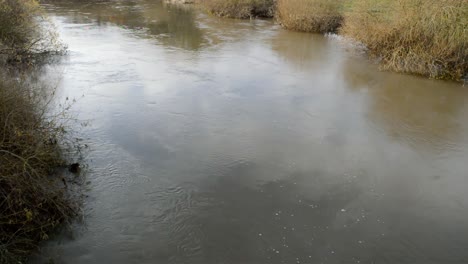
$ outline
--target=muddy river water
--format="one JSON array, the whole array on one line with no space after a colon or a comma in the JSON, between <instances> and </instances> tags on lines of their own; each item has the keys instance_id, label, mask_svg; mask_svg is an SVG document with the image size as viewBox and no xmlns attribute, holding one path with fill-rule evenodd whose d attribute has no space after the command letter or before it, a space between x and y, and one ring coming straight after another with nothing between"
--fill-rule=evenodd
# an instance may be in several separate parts
<instances>
[{"instance_id":1,"label":"muddy river water","mask_svg":"<svg viewBox=\"0 0 468 264\"><path fill-rule=\"evenodd\" d=\"M58 263L82 264L175 263L213 264L314 263L468 263L468 89L460 84L380 71L349 43L337 37L286 31L272 21L218 19L193 8L167 5L155 0L132 0L128 1L59 1L45 6L70 52L58 62L49 65L43 74L58 86L58 96L78 99L72 111L79 120L89 121L90 126L79 128L89 147L86 153L86 195L83 220L70 235L59 236L43 247L43 257L33 262L51 258Z\"/></svg>"}]
</instances>

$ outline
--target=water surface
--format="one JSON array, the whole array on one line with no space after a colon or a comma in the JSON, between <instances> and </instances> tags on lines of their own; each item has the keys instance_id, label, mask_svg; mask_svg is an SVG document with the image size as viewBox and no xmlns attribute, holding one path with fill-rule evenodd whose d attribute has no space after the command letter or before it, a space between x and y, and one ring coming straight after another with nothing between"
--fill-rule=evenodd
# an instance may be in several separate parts
<instances>
[{"instance_id":1,"label":"water surface","mask_svg":"<svg viewBox=\"0 0 468 264\"><path fill-rule=\"evenodd\" d=\"M382 72L339 38L285 31L268 19L245 21L214 18L189 7L172 6L153 0L126 1L60 1L46 6L62 37L69 47L69 54L58 63L49 66L44 77L59 85L59 96L79 99L72 110L80 120L89 120L91 125L81 130L88 144L87 197L84 206L84 223L74 231L74 237L60 236L43 247L43 259L51 257L59 263L204 263L257 264L262 263L468 263L468 257L468 90L460 84L423 79L418 77Z\"/></svg>"}]
</instances>

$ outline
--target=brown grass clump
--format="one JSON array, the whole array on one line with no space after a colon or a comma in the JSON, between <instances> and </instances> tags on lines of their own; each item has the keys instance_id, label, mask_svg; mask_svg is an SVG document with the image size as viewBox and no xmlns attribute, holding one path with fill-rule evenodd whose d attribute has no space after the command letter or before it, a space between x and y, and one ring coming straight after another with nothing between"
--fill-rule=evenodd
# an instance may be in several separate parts
<instances>
[{"instance_id":1,"label":"brown grass clump","mask_svg":"<svg viewBox=\"0 0 468 264\"><path fill-rule=\"evenodd\" d=\"M47 239L52 230L75 214L75 209L65 192L63 178L55 176L54 170L64 165L64 153L59 144L66 133L60 121L60 116L50 116L46 115L49 99L43 94L44 90L13 80L4 81L5 76L0 75L0 263L21 263L29 252L34 249L39 241Z\"/></svg>"},{"instance_id":2,"label":"brown grass clump","mask_svg":"<svg viewBox=\"0 0 468 264\"><path fill-rule=\"evenodd\" d=\"M399 72L417 74L434 78L460 80L468 74L468 33L467 29L468 21L468 0L381 0L377 1L363 0L353 0L352 8L345 15L345 22L341 32L346 35L361 42L367 46L371 55L380 58L384 69L393 70Z\"/></svg>"},{"instance_id":3,"label":"brown grass clump","mask_svg":"<svg viewBox=\"0 0 468 264\"><path fill-rule=\"evenodd\" d=\"M273 17L274 11L274 4L275 0L200 0L200 3L211 13L221 17L226 17L243 19L247 18L260 17Z\"/></svg>"},{"instance_id":4,"label":"brown grass clump","mask_svg":"<svg viewBox=\"0 0 468 264\"><path fill-rule=\"evenodd\" d=\"M341 26L343 18L342 16L343 0L278 0L276 16L281 25L288 29L293 30L318 33L336 32L339 27Z\"/></svg>"}]
</instances>

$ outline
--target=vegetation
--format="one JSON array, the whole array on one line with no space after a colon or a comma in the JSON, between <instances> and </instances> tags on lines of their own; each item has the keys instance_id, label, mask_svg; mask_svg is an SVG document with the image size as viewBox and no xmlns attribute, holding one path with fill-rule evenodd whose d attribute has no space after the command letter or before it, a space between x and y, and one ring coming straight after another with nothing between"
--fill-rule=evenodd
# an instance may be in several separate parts
<instances>
[{"instance_id":1,"label":"vegetation","mask_svg":"<svg viewBox=\"0 0 468 264\"><path fill-rule=\"evenodd\" d=\"M43 16L39 5L36 0L0 0L0 57L10 62L17 61L21 61L30 58L34 55L55 52L60 52L64 50L64 46L59 41L51 23Z\"/></svg>"},{"instance_id":2,"label":"vegetation","mask_svg":"<svg viewBox=\"0 0 468 264\"><path fill-rule=\"evenodd\" d=\"M56 170L65 164L65 154L62 147L65 132L62 113L52 116L50 114L49 104L54 93L29 82L8 64L15 62L29 62L39 54L46 54L63 50L50 24L42 15L38 3L34 0L0 0L0 63L2 70L0 74L0 263L22 263L30 251L36 248L38 242L48 238L52 230L75 214L76 207L65 190L66 183Z\"/></svg>"},{"instance_id":3,"label":"vegetation","mask_svg":"<svg viewBox=\"0 0 468 264\"><path fill-rule=\"evenodd\" d=\"M276 13L279 23L284 27L291 30L320 33L335 32L341 25L343 20L342 11L344 0L278 0Z\"/></svg>"},{"instance_id":4,"label":"vegetation","mask_svg":"<svg viewBox=\"0 0 468 264\"><path fill-rule=\"evenodd\" d=\"M75 209L65 190L65 179L54 170L65 165L64 154L61 143L66 135L62 120L64 112L51 116L46 114L49 112L48 107L51 100L50 92L41 87L29 85L26 81L6 80L7 76L0 76L0 147L0 263L11 263L20 260L42 240L47 239L52 230L75 214Z\"/></svg>"},{"instance_id":5,"label":"vegetation","mask_svg":"<svg viewBox=\"0 0 468 264\"><path fill-rule=\"evenodd\" d=\"M468 20L468 0L381 0L377 1L363 0L353 0L353 5L345 14L345 22L340 32L366 45L371 55L380 59L384 69L393 70L399 72L417 74L435 78L461 80L468 72L468 34L467 30Z\"/></svg>"},{"instance_id":6,"label":"vegetation","mask_svg":"<svg viewBox=\"0 0 468 264\"><path fill-rule=\"evenodd\" d=\"M274 13L274 4L275 0L199 0L209 12L221 17L240 18L267 17L273 17Z\"/></svg>"}]
</instances>

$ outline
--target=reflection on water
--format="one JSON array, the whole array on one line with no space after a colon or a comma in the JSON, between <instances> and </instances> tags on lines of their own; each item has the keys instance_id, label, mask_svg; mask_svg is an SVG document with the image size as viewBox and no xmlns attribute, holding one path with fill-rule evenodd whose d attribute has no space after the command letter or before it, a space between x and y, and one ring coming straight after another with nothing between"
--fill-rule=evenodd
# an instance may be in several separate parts
<instances>
[{"instance_id":1,"label":"reflection on water","mask_svg":"<svg viewBox=\"0 0 468 264\"><path fill-rule=\"evenodd\" d=\"M290 63L295 66L300 70L302 69L321 68L323 61L326 61L329 54L329 50L333 49L333 41L326 44L328 42L326 38L318 34L312 34L297 32L281 31L275 35L271 42L272 48L282 58L284 63Z\"/></svg>"},{"instance_id":2,"label":"reflection on water","mask_svg":"<svg viewBox=\"0 0 468 264\"><path fill-rule=\"evenodd\" d=\"M193 12L182 5L176 5L166 4L162 1L154 1L150 0L140 1L81 1L77 0L67 1L62 1L54 2L49 7L54 10L57 14L65 15L72 23L79 24L94 23L99 26L105 26L108 24L120 26L134 30L136 34L145 38L152 37L156 37L164 43L170 45L180 48L192 50L196 50L200 48L204 41L200 30L194 21L195 17Z\"/></svg>"},{"instance_id":3,"label":"reflection on water","mask_svg":"<svg viewBox=\"0 0 468 264\"><path fill-rule=\"evenodd\" d=\"M285 31L265 20L244 21L214 18L190 9L148 0L127 1L73 1L55 2L47 6L70 50L68 57L43 72L43 78L60 78L59 96L72 98L84 95L74 108L78 118L92 121L85 131L89 147L88 197L85 201L85 225L76 230L74 239L60 236L43 247L42 255L32 262L51 257L61 263L387 263L464 263L468 261L468 203L466 169L468 154L467 91L461 85L378 71L376 67L351 54L333 38Z\"/></svg>"},{"instance_id":4,"label":"reflection on water","mask_svg":"<svg viewBox=\"0 0 468 264\"><path fill-rule=\"evenodd\" d=\"M459 139L460 120L461 110L466 103L465 90L461 89L459 84L453 83L442 83L403 75L398 76L382 73L376 73L372 71L368 64L347 61L350 65L346 65L345 78L351 84L350 89L368 92L371 101L369 105L369 117L378 124L378 126L391 136L416 146L421 145L449 150L453 148L458 148L457 143Z\"/></svg>"}]
</instances>

